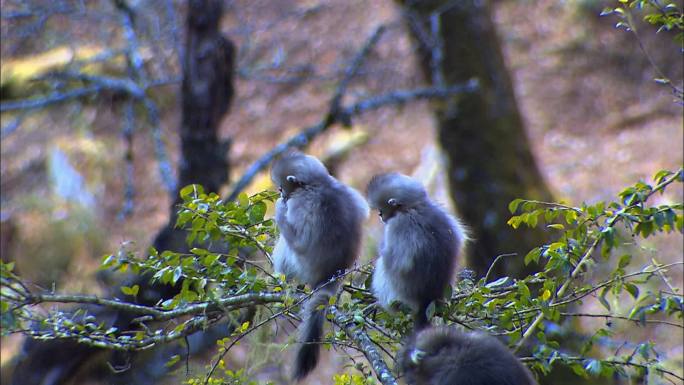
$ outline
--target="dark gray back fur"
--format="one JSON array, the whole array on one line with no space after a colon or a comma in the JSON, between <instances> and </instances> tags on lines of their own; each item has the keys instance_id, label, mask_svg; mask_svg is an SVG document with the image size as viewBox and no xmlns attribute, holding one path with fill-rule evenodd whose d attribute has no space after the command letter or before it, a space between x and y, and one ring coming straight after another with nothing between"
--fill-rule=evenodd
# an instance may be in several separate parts
<instances>
[{"instance_id":1,"label":"dark gray back fur","mask_svg":"<svg viewBox=\"0 0 684 385\"><path fill-rule=\"evenodd\" d=\"M510 352L506 346L493 337L482 333L463 333L452 327L434 327L420 332L410 340L409 344L399 353L398 363L409 385L535 385L536 382L527 368Z\"/></svg>"}]
</instances>

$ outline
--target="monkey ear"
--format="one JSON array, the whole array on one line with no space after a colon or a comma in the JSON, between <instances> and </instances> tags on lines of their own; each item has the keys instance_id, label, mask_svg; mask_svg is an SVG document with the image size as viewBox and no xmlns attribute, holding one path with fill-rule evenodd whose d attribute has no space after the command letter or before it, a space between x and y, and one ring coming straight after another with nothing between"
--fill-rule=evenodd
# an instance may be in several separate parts
<instances>
[{"instance_id":1,"label":"monkey ear","mask_svg":"<svg viewBox=\"0 0 684 385\"><path fill-rule=\"evenodd\" d=\"M298 182L296 177L293 175L288 175L286 178L286 179L289 183L293 183L293 184Z\"/></svg>"},{"instance_id":2,"label":"monkey ear","mask_svg":"<svg viewBox=\"0 0 684 385\"><path fill-rule=\"evenodd\" d=\"M394 198L390 198L387 202L387 204L393 207L394 207L398 206L398 202Z\"/></svg>"}]
</instances>

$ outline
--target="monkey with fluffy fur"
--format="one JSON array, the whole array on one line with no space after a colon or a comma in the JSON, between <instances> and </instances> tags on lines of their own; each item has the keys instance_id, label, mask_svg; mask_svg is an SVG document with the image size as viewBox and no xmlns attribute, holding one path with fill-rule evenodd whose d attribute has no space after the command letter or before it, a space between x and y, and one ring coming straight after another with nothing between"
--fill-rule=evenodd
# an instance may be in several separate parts
<instances>
[{"instance_id":1,"label":"monkey with fluffy fur","mask_svg":"<svg viewBox=\"0 0 684 385\"><path fill-rule=\"evenodd\" d=\"M331 279L351 266L359 254L362 234L362 225L368 214L368 206L360 194L331 176L323 164L314 157L296 152L284 156L275 162L271 171L271 177L280 190L281 196L276 203L276 223L281 233L273 252L274 265L277 272L311 286L316 292L304 307L303 314L304 321L300 327L300 339L302 343L296 358L293 377L298 380L308 375L317 365L319 349L325 315L320 305L327 305L329 297L335 294L338 284Z\"/></svg>"},{"instance_id":2,"label":"monkey with fluffy fur","mask_svg":"<svg viewBox=\"0 0 684 385\"><path fill-rule=\"evenodd\" d=\"M463 333L452 327L443 326L425 329L419 332L410 339L408 345L398 354L398 362L401 372L405 374L407 384L414 385L533 385L537 384L529 370L512 354L506 346L493 337L480 332Z\"/></svg>"}]
</instances>

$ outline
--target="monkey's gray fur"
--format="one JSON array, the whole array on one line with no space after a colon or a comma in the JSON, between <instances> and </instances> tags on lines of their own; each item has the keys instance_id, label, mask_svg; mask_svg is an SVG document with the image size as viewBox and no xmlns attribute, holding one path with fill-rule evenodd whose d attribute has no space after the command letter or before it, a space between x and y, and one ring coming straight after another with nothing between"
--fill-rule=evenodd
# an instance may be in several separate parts
<instances>
[{"instance_id":1,"label":"monkey's gray fur","mask_svg":"<svg viewBox=\"0 0 684 385\"><path fill-rule=\"evenodd\" d=\"M328 303L328 298L336 292L338 286L336 282L329 282L331 278L351 266L359 253L362 233L362 225L368 214L368 207L361 194L333 178L322 163L314 157L295 152L284 156L275 162L271 171L271 176L275 184L280 188L281 196L276 203L276 223L281 233L273 252L275 271L319 289L304 307L304 321L300 327L300 340L303 344L298 352L294 367L293 377L297 380L302 379L314 369L318 361L319 347L325 314L319 307Z\"/></svg>"},{"instance_id":2,"label":"monkey's gray fur","mask_svg":"<svg viewBox=\"0 0 684 385\"><path fill-rule=\"evenodd\" d=\"M463 333L452 327L443 326L425 329L419 332L410 339L406 347L399 353L398 362L401 372L405 374L407 384L414 385L536 385L534 378L524 365L508 350L506 346L493 337L479 332Z\"/></svg>"},{"instance_id":3,"label":"monkey's gray fur","mask_svg":"<svg viewBox=\"0 0 684 385\"><path fill-rule=\"evenodd\" d=\"M414 326L416 330L425 327L428 323L426 311L431 302L442 297L444 290L452 278L457 259L468 236L459 220L451 216L428 198L427 193L421 183L407 176L396 173L376 175L369 183L367 191L370 207L377 209L382 220L385 224L384 237L372 281L372 290L383 308L390 308L393 301L399 301L408 305L415 311Z\"/></svg>"}]
</instances>

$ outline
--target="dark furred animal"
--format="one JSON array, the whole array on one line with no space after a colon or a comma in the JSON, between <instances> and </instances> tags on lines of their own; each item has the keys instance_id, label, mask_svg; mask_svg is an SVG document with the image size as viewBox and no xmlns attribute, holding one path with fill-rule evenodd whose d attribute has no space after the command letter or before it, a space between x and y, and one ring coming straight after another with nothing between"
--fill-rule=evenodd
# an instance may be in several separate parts
<instances>
[{"instance_id":1,"label":"dark furred animal","mask_svg":"<svg viewBox=\"0 0 684 385\"><path fill-rule=\"evenodd\" d=\"M393 301L399 301L408 305L415 311L414 328L419 329L428 325L426 310L431 302L442 297L445 288L452 278L456 262L467 236L460 222L430 200L422 184L407 176L395 173L377 175L370 182L367 189L368 199L371 207L378 210L381 218L385 224L384 237L372 281L372 289L383 308L390 308Z\"/></svg>"},{"instance_id":2,"label":"dark furred animal","mask_svg":"<svg viewBox=\"0 0 684 385\"><path fill-rule=\"evenodd\" d=\"M463 333L452 327L443 326L425 329L413 336L408 345L399 353L398 363L408 385L536 385L534 378L524 365L508 350L506 346L493 337L479 332Z\"/></svg>"},{"instance_id":3,"label":"dark furred animal","mask_svg":"<svg viewBox=\"0 0 684 385\"><path fill-rule=\"evenodd\" d=\"M328 298L336 292L338 286L336 282L328 283L331 278L351 266L359 253L362 233L362 224L368 215L368 207L361 194L333 178L322 163L314 157L298 153L291 153L276 161L271 169L271 177L282 193L276 204L276 223L281 233L273 252L274 265L277 272L319 289L304 307L303 315L304 321L300 327L300 340L303 344L297 354L293 377L298 380L304 377L314 369L318 360L320 342L325 314L317 307L328 304Z\"/></svg>"}]
</instances>

